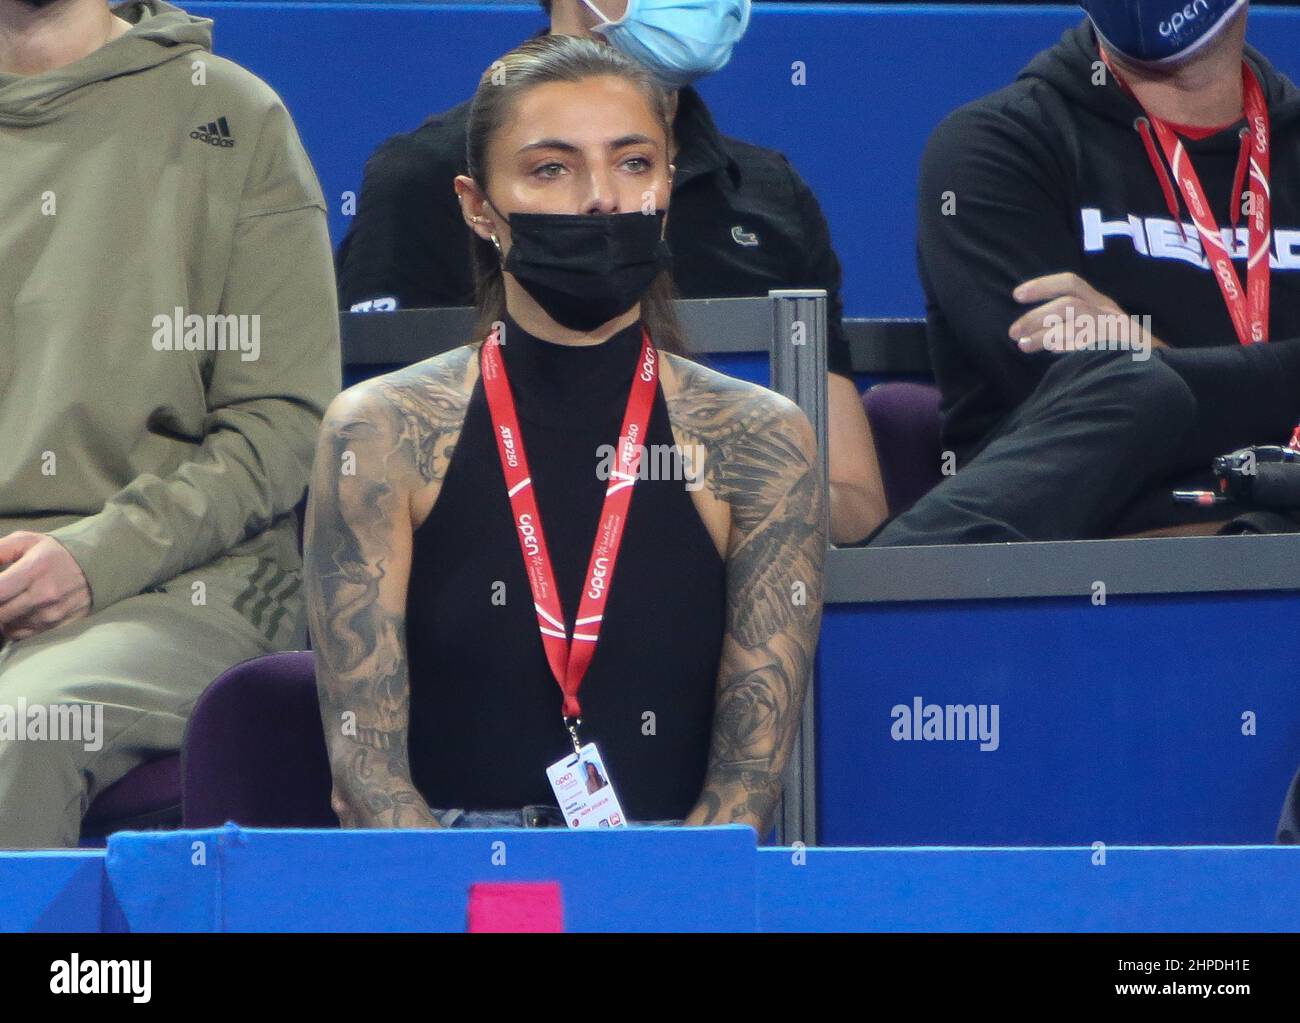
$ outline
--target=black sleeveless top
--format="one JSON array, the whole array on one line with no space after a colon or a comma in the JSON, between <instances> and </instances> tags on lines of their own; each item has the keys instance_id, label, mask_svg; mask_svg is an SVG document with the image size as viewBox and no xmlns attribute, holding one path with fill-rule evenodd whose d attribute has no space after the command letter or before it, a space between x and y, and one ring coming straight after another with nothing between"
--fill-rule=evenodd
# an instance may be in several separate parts
<instances>
[{"instance_id":1,"label":"black sleeveless top","mask_svg":"<svg viewBox=\"0 0 1300 1023\"><path fill-rule=\"evenodd\" d=\"M410 682L410 764L414 785L433 808L502 809L555 802L545 769L573 749L561 717L562 694L546 660L480 377L470 399L463 428L432 512L415 534L406 619ZM597 647L579 693L583 714L582 741L596 741L627 816L634 820L684 818L700 796L707 762L725 617L725 567L683 481L643 478L636 483ZM607 484L597 473L599 448L615 445L639 357L642 327L638 322L597 346L575 347L538 340L507 318L503 354L568 631L572 630ZM661 386L653 403L645 446L674 444Z\"/></svg>"}]
</instances>

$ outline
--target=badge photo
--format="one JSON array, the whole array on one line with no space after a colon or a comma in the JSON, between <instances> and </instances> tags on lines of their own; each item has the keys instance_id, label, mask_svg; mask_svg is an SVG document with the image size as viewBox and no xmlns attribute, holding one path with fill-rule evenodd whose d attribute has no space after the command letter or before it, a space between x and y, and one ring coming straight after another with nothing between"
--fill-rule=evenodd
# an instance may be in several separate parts
<instances>
[{"instance_id":1,"label":"badge photo","mask_svg":"<svg viewBox=\"0 0 1300 1023\"><path fill-rule=\"evenodd\" d=\"M627 827L626 819L596 745L590 742L581 747L577 754L568 755L550 766L546 771L558 804L565 816L567 826L572 829Z\"/></svg>"}]
</instances>

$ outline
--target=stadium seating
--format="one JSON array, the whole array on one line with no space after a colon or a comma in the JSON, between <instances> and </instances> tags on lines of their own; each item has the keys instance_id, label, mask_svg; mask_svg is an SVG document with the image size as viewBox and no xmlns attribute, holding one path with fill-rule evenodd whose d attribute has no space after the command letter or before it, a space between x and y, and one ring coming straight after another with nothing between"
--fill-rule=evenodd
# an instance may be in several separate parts
<instances>
[{"instance_id":1,"label":"stadium seating","mask_svg":"<svg viewBox=\"0 0 1300 1023\"><path fill-rule=\"evenodd\" d=\"M331 779L316 690L313 654L307 650L262 656L236 665L219 677L199 699L188 725L182 753L182 790L185 827L215 826L231 820L250 826L299 827L338 827L330 805Z\"/></svg>"},{"instance_id":2,"label":"stadium seating","mask_svg":"<svg viewBox=\"0 0 1300 1023\"><path fill-rule=\"evenodd\" d=\"M103 792L92 804L83 820L81 845L91 847L101 846L108 835L118 830L176 827L182 819L181 755L177 753L158 758L136 767ZM298 550L301 555L306 494L293 510L298 526Z\"/></svg>"},{"instance_id":3,"label":"stadium seating","mask_svg":"<svg viewBox=\"0 0 1300 1023\"><path fill-rule=\"evenodd\" d=\"M900 515L940 481L942 456L940 438L939 390L932 385L903 381L876 384L863 394L863 403L871 427L890 516Z\"/></svg>"},{"instance_id":4,"label":"stadium seating","mask_svg":"<svg viewBox=\"0 0 1300 1023\"><path fill-rule=\"evenodd\" d=\"M107 836L116 830L175 827L181 822L180 754L172 754L141 764L108 788L92 804L83 820L82 845L101 845Z\"/></svg>"}]
</instances>

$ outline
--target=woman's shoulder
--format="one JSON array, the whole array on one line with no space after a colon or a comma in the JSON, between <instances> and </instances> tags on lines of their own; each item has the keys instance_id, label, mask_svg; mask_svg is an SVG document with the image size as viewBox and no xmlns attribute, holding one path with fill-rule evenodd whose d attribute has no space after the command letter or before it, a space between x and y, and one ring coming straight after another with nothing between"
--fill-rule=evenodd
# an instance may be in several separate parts
<instances>
[{"instance_id":1,"label":"woman's shoulder","mask_svg":"<svg viewBox=\"0 0 1300 1023\"><path fill-rule=\"evenodd\" d=\"M353 449L384 453L397 452L410 457L397 460L385 457L383 465L390 473L407 460L426 482L440 477L443 463L449 456L446 443L461 431L478 373L477 344L467 344L400 369L358 383L339 394L327 409L322 429L327 435L345 437L355 441Z\"/></svg>"},{"instance_id":2,"label":"woman's shoulder","mask_svg":"<svg viewBox=\"0 0 1300 1023\"><path fill-rule=\"evenodd\" d=\"M475 356L481 343L472 343L452 349L424 360L360 382L340 393L332 402L326 418L366 416L427 406L431 402L445 402L461 396L467 401L477 379L479 365Z\"/></svg>"},{"instance_id":3,"label":"woman's shoulder","mask_svg":"<svg viewBox=\"0 0 1300 1023\"><path fill-rule=\"evenodd\" d=\"M381 395L389 399L406 395L425 395L450 390L465 393L466 397L471 393L478 376L478 353L483 342L479 341L463 345L375 378L367 383L374 384Z\"/></svg>"},{"instance_id":4,"label":"woman's shoulder","mask_svg":"<svg viewBox=\"0 0 1300 1023\"><path fill-rule=\"evenodd\" d=\"M673 379L666 385L665 396L674 433L697 478L702 479L706 525L717 506L726 507L724 537L729 537L726 558L731 565L757 564L782 555L799 538L816 529L820 519L821 463L812 426L798 404L767 388L731 377L686 359L669 355L665 362ZM757 546L748 540L765 529L767 537Z\"/></svg>"},{"instance_id":5,"label":"woman's shoulder","mask_svg":"<svg viewBox=\"0 0 1300 1023\"><path fill-rule=\"evenodd\" d=\"M760 385L725 374L687 358L664 352L672 377L671 385L665 389L665 399L674 425L699 436L701 440L733 440L776 429L797 439L801 447L815 448L815 436L804 412L791 399Z\"/></svg>"}]
</instances>

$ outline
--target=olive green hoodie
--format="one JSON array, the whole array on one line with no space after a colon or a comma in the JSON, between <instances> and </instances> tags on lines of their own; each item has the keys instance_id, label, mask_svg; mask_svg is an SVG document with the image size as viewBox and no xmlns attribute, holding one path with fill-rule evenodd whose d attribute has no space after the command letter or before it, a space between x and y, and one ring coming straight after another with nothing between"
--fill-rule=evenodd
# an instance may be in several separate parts
<instances>
[{"instance_id":1,"label":"olive green hoodie","mask_svg":"<svg viewBox=\"0 0 1300 1023\"><path fill-rule=\"evenodd\" d=\"M274 91L250 73L210 53L211 24L158 0L135 0L114 10L134 28L73 65L35 76L0 75L0 536L19 529L51 533L74 555L89 581L95 610L157 586L192 568L236 563L278 581L295 579L300 568L292 510L304 492L322 410L341 386L337 310L323 196L289 115Z\"/></svg>"}]
</instances>

